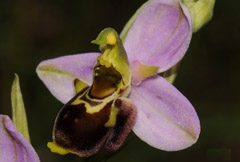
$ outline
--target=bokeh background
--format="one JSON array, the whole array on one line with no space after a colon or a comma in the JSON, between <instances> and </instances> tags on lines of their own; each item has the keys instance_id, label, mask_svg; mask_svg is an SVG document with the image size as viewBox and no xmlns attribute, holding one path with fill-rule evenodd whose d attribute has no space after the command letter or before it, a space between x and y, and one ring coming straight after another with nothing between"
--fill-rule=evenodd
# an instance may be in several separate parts
<instances>
[{"instance_id":1,"label":"bokeh background","mask_svg":"<svg viewBox=\"0 0 240 162\"><path fill-rule=\"evenodd\" d=\"M32 143L40 157L42 162L78 162L82 160L74 155L69 155L63 156L51 153L46 146L46 142L51 141L51 133L55 117L62 105L48 91L36 75L35 69L39 62L43 60L64 55L94 51L98 51L98 47L90 43L104 27L113 27L120 33L124 25L139 6L145 2L144 0L123 0L119 1L113 0L91 0L87 1L73 0L69 1L59 0L23 0L19 1L7 0L0 0L0 91L0 113L11 115L10 91L14 73L18 73L20 77L21 85L22 90L29 122L29 126ZM220 161L230 161L235 162L240 161L240 80L239 74L240 68L240 22L239 1L225 1L219 0L216 4L212 21L202 28L198 33L194 34L188 51L184 59L178 76L175 85L191 102L194 106L199 116L201 123L201 132L200 137L197 143L191 147L185 150L177 152L166 152L155 149L142 142L136 137L122 150L108 161L113 162L117 162L124 161L128 162L177 161L191 162Z\"/></svg>"}]
</instances>

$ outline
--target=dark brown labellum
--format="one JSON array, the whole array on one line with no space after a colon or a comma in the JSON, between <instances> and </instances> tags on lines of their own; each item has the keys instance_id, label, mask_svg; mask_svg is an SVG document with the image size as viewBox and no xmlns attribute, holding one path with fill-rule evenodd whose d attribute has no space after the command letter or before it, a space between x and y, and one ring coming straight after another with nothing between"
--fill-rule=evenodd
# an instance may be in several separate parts
<instances>
[{"instance_id":1,"label":"dark brown labellum","mask_svg":"<svg viewBox=\"0 0 240 162\"><path fill-rule=\"evenodd\" d=\"M136 109L133 103L129 100L125 98L119 98L106 104L99 112L93 113L87 113L86 110L85 104L71 105L71 103L79 96L76 96L63 107L59 113L55 122L54 131L53 130L54 141L60 146L67 149L70 149L72 153L76 154L80 156L89 156L97 152L103 146L108 150L115 150L119 148L132 128L135 122L136 116ZM106 127L105 124L109 120L112 106L116 107L118 109L118 113L116 117L116 124L112 127Z\"/></svg>"}]
</instances>

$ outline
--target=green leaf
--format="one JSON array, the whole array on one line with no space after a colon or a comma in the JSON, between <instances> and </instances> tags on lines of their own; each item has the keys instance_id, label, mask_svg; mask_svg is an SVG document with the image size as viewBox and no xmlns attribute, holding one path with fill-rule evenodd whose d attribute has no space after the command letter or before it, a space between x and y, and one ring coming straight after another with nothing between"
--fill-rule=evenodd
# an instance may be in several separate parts
<instances>
[{"instance_id":1,"label":"green leaf","mask_svg":"<svg viewBox=\"0 0 240 162\"><path fill-rule=\"evenodd\" d=\"M19 78L17 74L15 74L15 77L12 86L11 96L12 108L12 119L17 130L23 134L30 143L30 138L28 128L27 120L24 103L23 100L21 91L19 82Z\"/></svg>"}]
</instances>

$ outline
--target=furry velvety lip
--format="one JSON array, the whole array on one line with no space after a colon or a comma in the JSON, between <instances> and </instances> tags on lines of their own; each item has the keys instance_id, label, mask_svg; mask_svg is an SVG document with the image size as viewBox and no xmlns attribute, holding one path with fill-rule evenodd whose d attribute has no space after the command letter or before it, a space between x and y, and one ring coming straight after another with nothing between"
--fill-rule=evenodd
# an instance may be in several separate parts
<instances>
[{"instance_id":1,"label":"furry velvety lip","mask_svg":"<svg viewBox=\"0 0 240 162\"><path fill-rule=\"evenodd\" d=\"M55 140L57 144L65 148L72 150L78 154L83 155L89 155L95 153L103 143L107 136L108 128L103 125L108 121L111 109L112 102L109 103L102 109L99 112L91 114L86 112L86 109L84 104L75 105L71 105L71 101L63 107L58 116L55 124L54 133Z\"/></svg>"}]
</instances>

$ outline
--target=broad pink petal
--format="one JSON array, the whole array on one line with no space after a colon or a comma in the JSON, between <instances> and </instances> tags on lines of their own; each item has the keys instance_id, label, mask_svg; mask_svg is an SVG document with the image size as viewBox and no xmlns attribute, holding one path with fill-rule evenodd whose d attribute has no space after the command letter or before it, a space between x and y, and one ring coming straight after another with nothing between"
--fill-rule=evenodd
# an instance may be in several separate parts
<instances>
[{"instance_id":1,"label":"broad pink petal","mask_svg":"<svg viewBox=\"0 0 240 162\"><path fill-rule=\"evenodd\" d=\"M39 160L38 156L33 148L26 138L19 132L16 129L13 123L9 117L4 115L0 115L0 161L3 162L39 162Z\"/></svg>"},{"instance_id":2,"label":"broad pink petal","mask_svg":"<svg viewBox=\"0 0 240 162\"><path fill-rule=\"evenodd\" d=\"M75 79L78 79L83 82L89 85L92 83L93 68L96 62L99 55L99 53L83 53L85 54L80 54L64 56L52 59L46 60L40 63L37 68L37 73L39 77L47 87L54 96L60 101L64 103L68 102L75 94L75 90L74 85L73 83Z\"/></svg>"},{"instance_id":3,"label":"broad pink petal","mask_svg":"<svg viewBox=\"0 0 240 162\"><path fill-rule=\"evenodd\" d=\"M156 148L163 150L170 151L174 151L184 149L190 146L196 142L198 138L200 131L200 125L198 117L193 107L186 97L181 94L175 87L160 76L156 75L143 81L141 85L133 87L129 98L132 99L137 108L138 114L136 123L133 129L137 136L144 141L150 145Z\"/></svg>"},{"instance_id":4,"label":"broad pink petal","mask_svg":"<svg viewBox=\"0 0 240 162\"><path fill-rule=\"evenodd\" d=\"M124 43L125 48L130 62L137 60L144 64L148 65L157 66L159 67L159 73L165 71L177 63L184 55L189 45L192 33L192 29L191 18L190 14L186 8L180 4L179 0L152 0L140 12L128 33Z\"/></svg>"}]
</instances>

